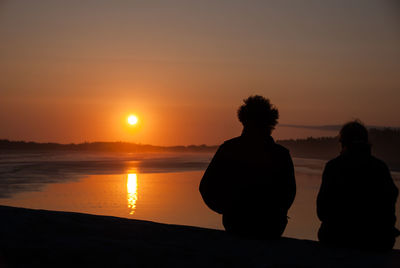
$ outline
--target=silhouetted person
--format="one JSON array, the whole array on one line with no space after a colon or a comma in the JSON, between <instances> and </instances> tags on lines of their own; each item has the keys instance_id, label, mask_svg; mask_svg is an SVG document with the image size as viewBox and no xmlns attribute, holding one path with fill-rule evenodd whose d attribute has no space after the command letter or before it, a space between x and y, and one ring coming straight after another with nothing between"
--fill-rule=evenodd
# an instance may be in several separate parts
<instances>
[{"instance_id":1,"label":"silhouetted person","mask_svg":"<svg viewBox=\"0 0 400 268\"><path fill-rule=\"evenodd\" d=\"M238 117L244 128L241 136L225 141L219 148L205 172L200 184L200 191L204 201L212 210L223 215L223 224L227 232L238 235L259 238L280 238L287 224L287 212L293 202L296 191L293 163L288 150L274 142L271 133L277 123L278 116L278 110L271 105L268 99L261 96L252 96L244 100L244 104L238 109Z\"/></svg>"},{"instance_id":2,"label":"silhouetted person","mask_svg":"<svg viewBox=\"0 0 400 268\"><path fill-rule=\"evenodd\" d=\"M322 223L318 235L320 242L329 245L377 250L389 250L393 247L398 230L394 227L396 219L395 214L395 205L398 194L398 190L394 184L388 168L384 162L372 156L368 139L368 131L360 122L354 121L344 125L340 132L340 142L342 146L342 151L340 155L326 164L323 174L321 187L317 199L317 214Z\"/></svg>"}]
</instances>

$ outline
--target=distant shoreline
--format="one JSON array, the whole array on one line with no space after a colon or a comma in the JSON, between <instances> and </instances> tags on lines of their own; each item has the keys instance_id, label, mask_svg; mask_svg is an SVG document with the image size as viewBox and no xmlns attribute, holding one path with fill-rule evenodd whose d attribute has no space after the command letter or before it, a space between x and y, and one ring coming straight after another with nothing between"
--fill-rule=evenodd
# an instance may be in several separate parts
<instances>
[{"instance_id":1,"label":"distant shoreline","mask_svg":"<svg viewBox=\"0 0 400 268\"><path fill-rule=\"evenodd\" d=\"M198 145L160 146L123 142L88 142L76 144L44 143L20 141L12 141L4 139L0 141L0 153L9 152L32 152L65 151L88 152L109 152L132 153L213 153L218 149L218 145L208 145L204 144ZM289 149L293 157L328 160L337 156L340 152L340 145L337 137L320 137L316 138L310 137L305 139L299 139L277 140L278 143ZM387 163L391 170L400 171L400 129L384 128L386 129L370 129L369 131L373 154Z\"/></svg>"},{"instance_id":2,"label":"distant shoreline","mask_svg":"<svg viewBox=\"0 0 400 268\"><path fill-rule=\"evenodd\" d=\"M5 150L10 151L82 151L105 152L133 152L131 153L141 152L145 153L152 152L214 152L219 146L211 146L203 144L201 145L190 145L186 146L182 145L174 146L158 146L147 144L141 144L126 142L86 142L77 144L73 143L68 144L54 143L46 143L19 141L12 141L4 139L5 140L0 140L0 150L5 151Z\"/></svg>"}]
</instances>

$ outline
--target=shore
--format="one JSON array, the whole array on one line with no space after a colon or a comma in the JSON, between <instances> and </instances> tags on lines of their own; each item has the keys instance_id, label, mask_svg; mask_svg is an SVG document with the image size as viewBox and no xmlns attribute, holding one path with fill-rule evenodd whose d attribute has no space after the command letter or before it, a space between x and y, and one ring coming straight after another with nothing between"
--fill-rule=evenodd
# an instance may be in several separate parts
<instances>
[{"instance_id":1,"label":"shore","mask_svg":"<svg viewBox=\"0 0 400 268\"><path fill-rule=\"evenodd\" d=\"M400 267L400 250L394 250L389 253L375 253L346 249L327 248L314 241L285 238L275 241L267 241L244 239L230 236L223 231L195 227L163 224L153 222L78 213L38 210L0 206L0 267L154 267Z\"/></svg>"}]
</instances>

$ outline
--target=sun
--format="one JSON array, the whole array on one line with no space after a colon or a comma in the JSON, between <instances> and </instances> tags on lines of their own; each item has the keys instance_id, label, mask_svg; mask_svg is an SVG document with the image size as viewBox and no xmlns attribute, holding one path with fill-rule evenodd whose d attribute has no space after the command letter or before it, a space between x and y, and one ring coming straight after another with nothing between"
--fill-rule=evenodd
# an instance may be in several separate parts
<instances>
[{"instance_id":1,"label":"sun","mask_svg":"<svg viewBox=\"0 0 400 268\"><path fill-rule=\"evenodd\" d=\"M138 122L138 117L134 115L129 115L127 119L128 124L132 125L136 125Z\"/></svg>"}]
</instances>

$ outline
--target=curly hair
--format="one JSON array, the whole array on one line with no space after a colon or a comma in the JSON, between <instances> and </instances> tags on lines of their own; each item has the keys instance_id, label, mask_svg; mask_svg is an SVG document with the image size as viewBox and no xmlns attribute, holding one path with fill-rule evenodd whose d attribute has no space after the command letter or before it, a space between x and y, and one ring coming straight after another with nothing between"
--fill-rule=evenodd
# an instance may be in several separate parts
<instances>
[{"instance_id":1,"label":"curly hair","mask_svg":"<svg viewBox=\"0 0 400 268\"><path fill-rule=\"evenodd\" d=\"M267 99L259 95L255 95L243 100L244 104L240 106L237 112L238 118L245 128L251 126L255 127L268 128L269 130L273 130L278 122L279 114L278 110L275 106L271 104L269 99Z\"/></svg>"}]
</instances>

